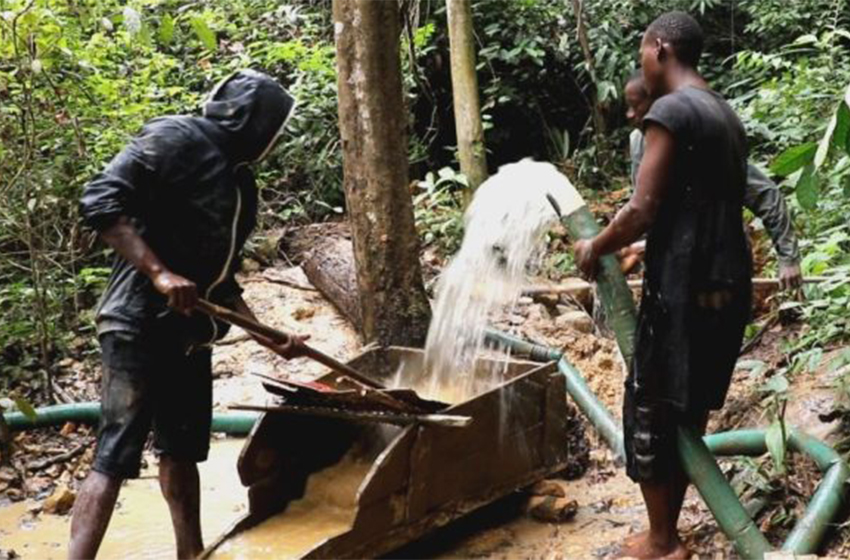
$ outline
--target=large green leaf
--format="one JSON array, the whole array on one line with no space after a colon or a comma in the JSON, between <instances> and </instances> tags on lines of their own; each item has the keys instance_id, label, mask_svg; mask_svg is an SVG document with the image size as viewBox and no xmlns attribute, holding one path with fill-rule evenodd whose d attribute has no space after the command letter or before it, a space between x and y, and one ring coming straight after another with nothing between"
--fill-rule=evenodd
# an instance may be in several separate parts
<instances>
[{"instance_id":1,"label":"large green leaf","mask_svg":"<svg viewBox=\"0 0 850 560\"><path fill-rule=\"evenodd\" d=\"M15 405L21 413L30 420L34 420L37 418L37 414L35 410L31 404L27 399L23 398L14 398Z\"/></svg>"},{"instance_id":2,"label":"large green leaf","mask_svg":"<svg viewBox=\"0 0 850 560\"><path fill-rule=\"evenodd\" d=\"M174 20L170 14L165 14L162 19L160 25L158 32L158 37L161 44L166 45L170 44L174 36L175 26Z\"/></svg>"},{"instance_id":3,"label":"large green leaf","mask_svg":"<svg viewBox=\"0 0 850 560\"><path fill-rule=\"evenodd\" d=\"M797 199L802 208L806 210L811 210L816 207L819 197L819 180L813 164L809 163L804 169L797 182L795 189Z\"/></svg>"},{"instance_id":4,"label":"large green leaf","mask_svg":"<svg viewBox=\"0 0 850 560\"><path fill-rule=\"evenodd\" d=\"M781 176L788 176L812 162L818 147L815 142L811 142L790 148L778 156L770 166L770 170L773 174Z\"/></svg>"},{"instance_id":5,"label":"large green leaf","mask_svg":"<svg viewBox=\"0 0 850 560\"><path fill-rule=\"evenodd\" d=\"M774 464L777 473L781 474L785 472L786 443L785 434L781 421L777 419L769 426L765 434L765 442Z\"/></svg>"},{"instance_id":6,"label":"large green leaf","mask_svg":"<svg viewBox=\"0 0 850 560\"><path fill-rule=\"evenodd\" d=\"M850 107L843 101L842 101L836 113L837 123L832 139L832 149L844 150L847 144L848 134L850 131Z\"/></svg>"},{"instance_id":7,"label":"large green leaf","mask_svg":"<svg viewBox=\"0 0 850 560\"><path fill-rule=\"evenodd\" d=\"M207 50L214 51L217 49L217 42L215 33L210 28L204 18L199 16L195 16L191 18L190 23L196 35Z\"/></svg>"}]
</instances>

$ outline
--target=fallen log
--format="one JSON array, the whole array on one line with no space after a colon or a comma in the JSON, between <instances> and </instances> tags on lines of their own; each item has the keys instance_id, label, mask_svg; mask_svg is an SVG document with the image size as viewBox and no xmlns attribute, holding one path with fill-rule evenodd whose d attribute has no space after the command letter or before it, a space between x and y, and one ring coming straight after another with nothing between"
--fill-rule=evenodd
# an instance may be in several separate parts
<instances>
[{"instance_id":1,"label":"fallen log","mask_svg":"<svg viewBox=\"0 0 850 560\"><path fill-rule=\"evenodd\" d=\"M302 269L312 285L342 313L354 326L359 332L362 327L362 311L357 281L352 241L346 237L332 236L321 239L315 239L314 246L305 256L301 264Z\"/></svg>"},{"instance_id":2,"label":"fallen log","mask_svg":"<svg viewBox=\"0 0 850 560\"><path fill-rule=\"evenodd\" d=\"M593 290L593 284L584 280L577 278L568 278L562 283L555 285L535 285L524 288L522 294L530 297L543 294L562 294L577 297L584 296ZM772 278L753 278L752 282L755 290L766 289L778 289L780 280ZM804 278L803 282L807 284L827 282L828 277L817 276ZM627 281L629 288L636 290L641 288L643 280L637 279Z\"/></svg>"}]
</instances>

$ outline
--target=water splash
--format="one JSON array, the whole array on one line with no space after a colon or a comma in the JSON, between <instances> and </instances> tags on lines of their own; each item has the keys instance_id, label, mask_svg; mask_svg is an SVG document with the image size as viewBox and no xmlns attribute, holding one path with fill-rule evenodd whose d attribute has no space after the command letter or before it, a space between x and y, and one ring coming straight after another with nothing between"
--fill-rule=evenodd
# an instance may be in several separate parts
<instances>
[{"instance_id":1,"label":"water splash","mask_svg":"<svg viewBox=\"0 0 850 560\"><path fill-rule=\"evenodd\" d=\"M426 343L423 377L412 382L426 397L459 402L494 387L503 380L504 368L496 368L489 372L476 372L475 361L483 346L485 330L492 314L515 304L525 283L527 269L537 263L543 251L546 231L559 218L547 195L552 195L562 213L567 214L584 205L584 201L567 178L551 164L523 160L517 163L506 165L479 187L464 216L465 232L462 246L443 272L437 286L437 299Z\"/></svg>"}]
</instances>

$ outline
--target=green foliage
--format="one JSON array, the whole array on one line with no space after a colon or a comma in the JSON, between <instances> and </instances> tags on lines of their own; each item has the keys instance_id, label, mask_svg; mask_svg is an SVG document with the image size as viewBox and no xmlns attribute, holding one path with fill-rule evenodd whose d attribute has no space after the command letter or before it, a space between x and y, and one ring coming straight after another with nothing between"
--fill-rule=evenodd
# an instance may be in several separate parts
<instances>
[{"instance_id":1,"label":"green foliage","mask_svg":"<svg viewBox=\"0 0 850 560\"><path fill-rule=\"evenodd\" d=\"M444 255L452 254L459 248L463 233L463 205L464 193L469 191L466 177L449 167L440 169L437 173L428 172L424 180L417 182L417 187L421 192L414 196L414 209L417 228L425 246L433 246Z\"/></svg>"}]
</instances>

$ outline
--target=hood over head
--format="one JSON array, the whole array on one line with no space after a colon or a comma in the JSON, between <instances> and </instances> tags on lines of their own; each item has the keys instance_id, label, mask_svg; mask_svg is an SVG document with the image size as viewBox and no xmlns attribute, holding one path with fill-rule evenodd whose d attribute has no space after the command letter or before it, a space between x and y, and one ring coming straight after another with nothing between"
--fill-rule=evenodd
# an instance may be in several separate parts
<instances>
[{"instance_id":1,"label":"hood over head","mask_svg":"<svg viewBox=\"0 0 850 560\"><path fill-rule=\"evenodd\" d=\"M268 75L248 69L236 72L219 83L213 90L203 108L203 116L214 122L229 135L226 148L227 153L239 161L257 161L266 155L284 128L295 107L295 100L280 84Z\"/></svg>"}]
</instances>

